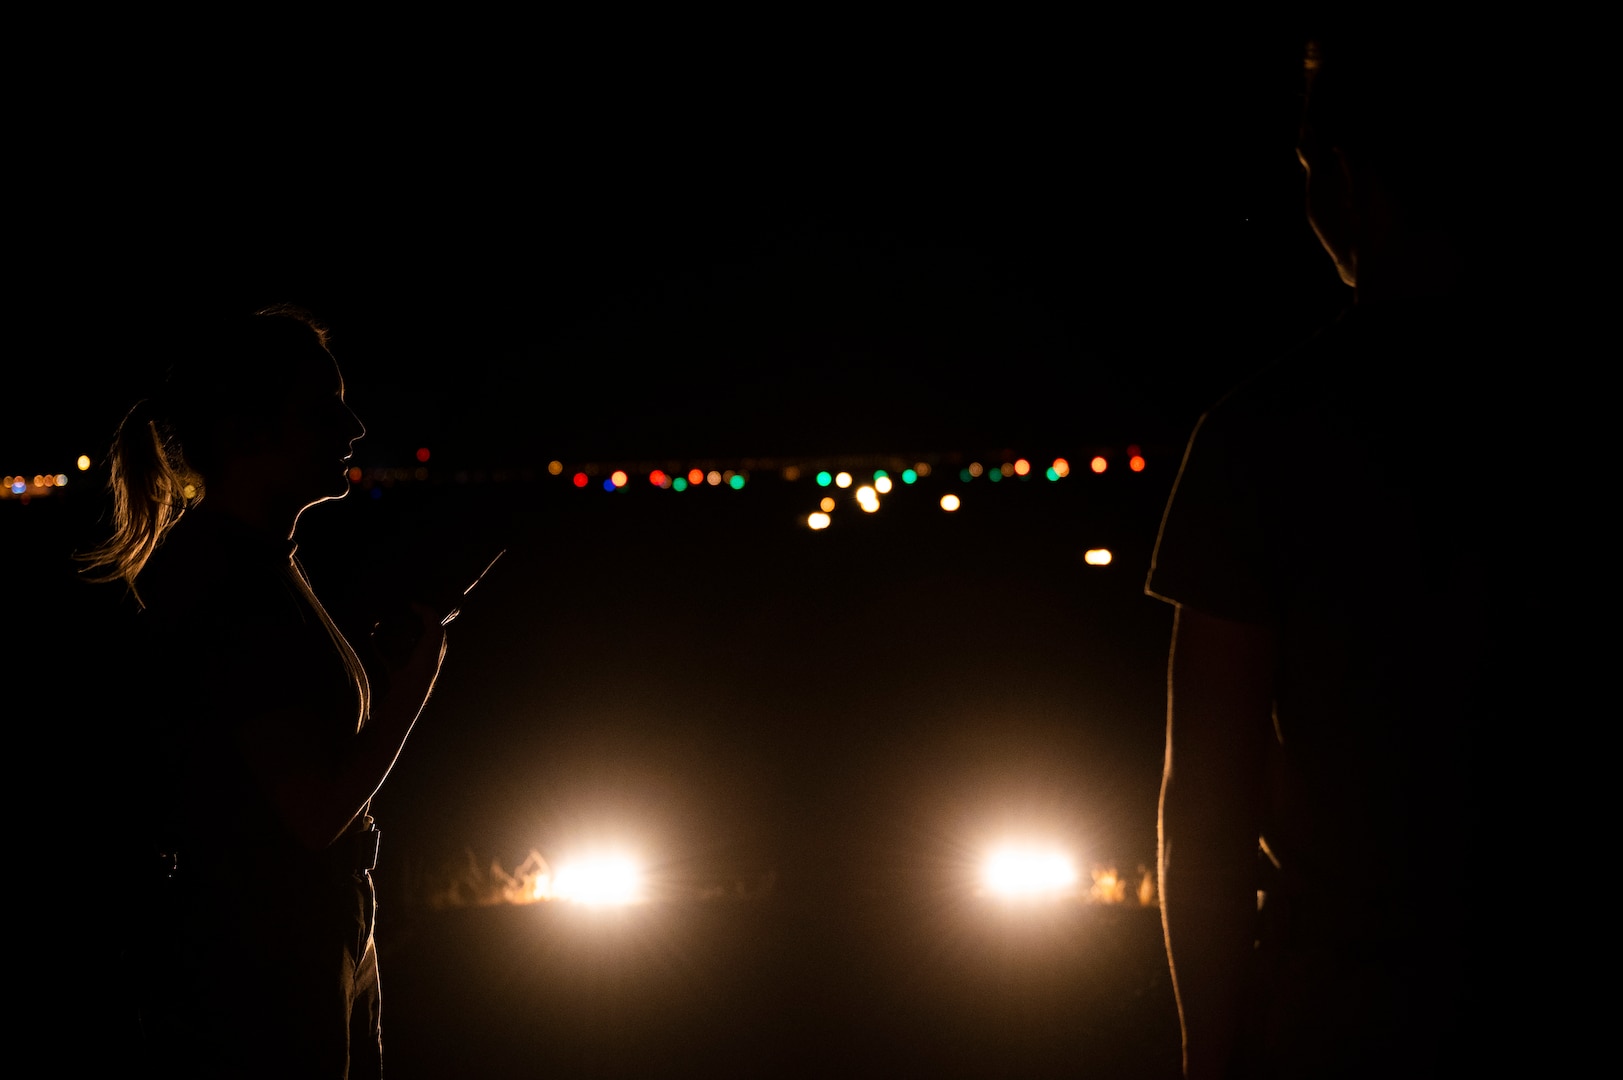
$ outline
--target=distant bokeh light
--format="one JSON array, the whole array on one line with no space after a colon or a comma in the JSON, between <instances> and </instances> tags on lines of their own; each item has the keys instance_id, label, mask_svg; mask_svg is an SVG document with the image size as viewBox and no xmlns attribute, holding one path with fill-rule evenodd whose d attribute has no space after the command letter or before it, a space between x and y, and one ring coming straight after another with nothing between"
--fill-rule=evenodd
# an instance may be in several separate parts
<instances>
[{"instance_id":1,"label":"distant bokeh light","mask_svg":"<svg viewBox=\"0 0 1623 1080\"><path fill-rule=\"evenodd\" d=\"M1146 461L1143 456L1136 454L1129 459L1129 467L1131 471L1137 472L1141 472L1145 469Z\"/></svg>"},{"instance_id":2,"label":"distant bokeh light","mask_svg":"<svg viewBox=\"0 0 1623 1080\"><path fill-rule=\"evenodd\" d=\"M578 488L583 488L587 486L589 482L589 478L585 472L578 472L573 475L572 480L573 485Z\"/></svg>"},{"instance_id":3,"label":"distant bokeh light","mask_svg":"<svg viewBox=\"0 0 1623 1080\"><path fill-rule=\"evenodd\" d=\"M1090 464L1090 470L1096 474L1102 474L1108 469L1108 462L1106 458L1101 455L1092 457Z\"/></svg>"},{"instance_id":4,"label":"distant bokeh light","mask_svg":"<svg viewBox=\"0 0 1623 1080\"><path fill-rule=\"evenodd\" d=\"M1056 458L1048 471L1053 474L1051 478L1063 478L1069 475L1070 470L1070 466L1067 460L1063 458Z\"/></svg>"},{"instance_id":5,"label":"distant bokeh light","mask_svg":"<svg viewBox=\"0 0 1623 1080\"><path fill-rule=\"evenodd\" d=\"M825 512L831 512L836 509L837 503L833 497L825 496L820 501L820 509Z\"/></svg>"},{"instance_id":6,"label":"distant bokeh light","mask_svg":"<svg viewBox=\"0 0 1623 1080\"><path fill-rule=\"evenodd\" d=\"M836 475L834 482L836 486L842 489L849 488L853 482L853 476L848 472L843 471Z\"/></svg>"},{"instance_id":7,"label":"distant bokeh light","mask_svg":"<svg viewBox=\"0 0 1623 1080\"><path fill-rule=\"evenodd\" d=\"M426 447L419 447L415 453L416 460L421 463L426 463L430 457L430 450Z\"/></svg>"},{"instance_id":8,"label":"distant bokeh light","mask_svg":"<svg viewBox=\"0 0 1623 1080\"><path fill-rule=\"evenodd\" d=\"M694 468L687 475L687 479L689 483L696 486L705 482L705 475L702 469Z\"/></svg>"},{"instance_id":9,"label":"distant bokeh light","mask_svg":"<svg viewBox=\"0 0 1623 1080\"><path fill-rule=\"evenodd\" d=\"M958 510L961 504L958 495L948 493L940 498L940 505L942 509L948 512L953 512Z\"/></svg>"},{"instance_id":10,"label":"distant bokeh light","mask_svg":"<svg viewBox=\"0 0 1623 1080\"><path fill-rule=\"evenodd\" d=\"M831 522L830 514L821 511L811 513L807 519L807 523L810 528L814 530L821 530L827 528Z\"/></svg>"},{"instance_id":11,"label":"distant bokeh light","mask_svg":"<svg viewBox=\"0 0 1623 1080\"><path fill-rule=\"evenodd\" d=\"M598 856L562 864L551 877L550 890L552 899L596 906L623 905L639 902L643 895L643 874L634 861L624 856Z\"/></svg>"},{"instance_id":12,"label":"distant bokeh light","mask_svg":"<svg viewBox=\"0 0 1623 1080\"><path fill-rule=\"evenodd\" d=\"M875 480L873 487L880 494L889 494L893 488L893 483L889 477L884 475L880 475Z\"/></svg>"},{"instance_id":13,"label":"distant bokeh light","mask_svg":"<svg viewBox=\"0 0 1623 1080\"><path fill-rule=\"evenodd\" d=\"M625 487L629 480L628 474L623 470L616 470L612 473L610 478L614 487L618 488Z\"/></svg>"},{"instance_id":14,"label":"distant bokeh light","mask_svg":"<svg viewBox=\"0 0 1623 1080\"><path fill-rule=\"evenodd\" d=\"M88 471L92 465L91 458L87 455L81 455L76 459L76 464L79 471Z\"/></svg>"},{"instance_id":15,"label":"distant bokeh light","mask_svg":"<svg viewBox=\"0 0 1623 1080\"><path fill-rule=\"evenodd\" d=\"M855 494L858 504L865 512L872 513L879 509L879 500L878 495L873 487L865 485L857 489Z\"/></svg>"},{"instance_id":16,"label":"distant bokeh light","mask_svg":"<svg viewBox=\"0 0 1623 1080\"><path fill-rule=\"evenodd\" d=\"M1088 565L1101 566L1109 565L1113 557L1109 549L1088 549L1084 554L1084 560Z\"/></svg>"},{"instance_id":17,"label":"distant bokeh light","mask_svg":"<svg viewBox=\"0 0 1623 1080\"><path fill-rule=\"evenodd\" d=\"M1029 847L1011 846L997 849L990 854L982 866L981 879L983 888L989 894L1008 899L1033 899L1056 898L1066 895L1074 889L1079 876L1073 862L1062 853Z\"/></svg>"},{"instance_id":18,"label":"distant bokeh light","mask_svg":"<svg viewBox=\"0 0 1623 1080\"><path fill-rule=\"evenodd\" d=\"M1022 458L1017 460L1013 464L1013 469L1015 474L1023 477L1028 475L1031 470L1030 462L1026 459Z\"/></svg>"},{"instance_id":19,"label":"distant bokeh light","mask_svg":"<svg viewBox=\"0 0 1623 1080\"><path fill-rule=\"evenodd\" d=\"M547 470L550 475L557 476L561 474L563 469L562 461L554 460L548 463Z\"/></svg>"}]
</instances>

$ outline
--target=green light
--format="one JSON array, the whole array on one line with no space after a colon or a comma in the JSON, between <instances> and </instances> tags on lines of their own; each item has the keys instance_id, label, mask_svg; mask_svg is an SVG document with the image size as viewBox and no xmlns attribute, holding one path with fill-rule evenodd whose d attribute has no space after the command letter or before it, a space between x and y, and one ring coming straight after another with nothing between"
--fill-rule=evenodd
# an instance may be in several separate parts
<instances>
[{"instance_id":1,"label":"green light","mask_svg":"<svg viewBox=\"0 0 1623 1080\"><path fill-rule=\"evenodd\" d=\"M729 482L731 488L735 490L741 490L745 483L743 476L740 474L734 474Z\"/></svg>"},{"instance_id":2,"label":"green light","mask_svg":"<svg viewBox=\"0 0 1623 1080\"><path fill-rule=\"evenodd\" d=\"M818 472L816 479L816 483L821 487L828 487L832 482L832 476L827 470Z\"/></svg>"},{"instance_id":3,"label":"green light","mask_svg":"<svg viewBox=\"0 0 1623 1080\"><path fill-rule=\"evenodd\" d=\"M962 482L970 482L973 477L968 467L960 470L959 475Z\"/></svg>"},{"instance_id":4,"label":"green light","mask_svg":"<svg viewBox=\"0 0 1623 1080\"><path fill-rule=\"evenodd\" d=\"M1051 466L1047 469L1045 474L1048 480L1053 481L1057 481L1060 477L1056 470Z\"/></svg>"},{"instance_id":5,"label":"green light","mask_svg":"<svg viewBox=\"0 0 1623 1080\"><path fill-rule=\"evenodd\" d=\"M873 477L876 480L887 477L888 473L884 470L881 469L874 472Z\"/></svg>"},{"instance_id":6,"label":"green light","mask_svg":"<svg viewBox=\"0 0 1623 1080\"><path fill-rule=\"evenodd\" d=\"M679 492L684 491L688 486L688 482L685 477L676 477L670 482L673 489Z\"/></svg>"},{"instance_id":7,"label":"green light","mask_svg":"<svg viewBox=\"0 0 1623 1080\"><path fill-rule=\"evenodd\" d=\"M911 484L915 483L918 477L914 469L905 469L901 475L902 480L904 484Z\"/></svg>"},{"instance_id":8,"label":"green light","mask_svg":"<svg viewBox=\"0 0 1623 1080\"><path fill-rule=\"evenodd\" d=\"M1000 469L993 468L989 470L987 474L988 478L991 482L995 482L999 481L1004 477Z\"/></svg>"}]
</instances>

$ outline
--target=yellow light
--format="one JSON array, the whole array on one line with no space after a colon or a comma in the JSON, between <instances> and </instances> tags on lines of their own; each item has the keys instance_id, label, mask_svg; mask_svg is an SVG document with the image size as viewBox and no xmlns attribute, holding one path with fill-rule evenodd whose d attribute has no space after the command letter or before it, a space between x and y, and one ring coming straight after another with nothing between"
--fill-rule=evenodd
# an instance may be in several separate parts
<instances>
[{"instance_id":1,"label":"yellow light","mask_svg":"<svg viewBox=\"0 0 1623 1080\"><path fill-rule=\"evenodd\" d=\"M1107 460L1102 456L1096 456L1091 459L1090 466L1091 470L1096 474L1101 474L1105 472L1108 466Z\"/></svg>"},{"instance_id":2,"label":"yellow light","mask_svg":"<svg viewBox=\"0 0 1623 1080\"><path fill-rule=\"evenodd\" d=\"M1031 470L1031 465L1027 459L1022 458L1013 463L1013 470L1016 475L1025 476L1029 474Z\"/></svg>"},{"instance_id":3,"label":"yellow light","mask_svg":"<svg viewBox=\"0 0 1623 1080\"><path fill-rule=\"evenodd\" d=\"M561 474L563 470L563 466L560 461L554 460L548 463L547 469L550 475L556 476Z\"/></svg>"},{"instance_id":4,"label":"yellow light","mask_svg":"<svg viewBox=\"0 0 1623 1080\"><path fill-rule=\"evenodd\" d=\"M830 496L824 496L820 502L820 509L825 512L830 512L834 511L837 505L836 500Z\"/></svg>"},{"instance_id":5,"label":"yellow light","mask_svg":"<svg viewBox=\"0 0 1623 1080\"><path fill-rule=\"evenodd\" d=\"M982 867L982 884L985 891L993 895L1010 899L1030 899L1059 897L1071 892L1078 879L1076 868L1069 858L1061 853L1026 847L1003 847L991 853Z\"/></svg>"},{"instance_id":6,"label":"yellow light","mask_svg":"<svg viewBox=\"0 0 1623 1080\"><path fill-rule=\"evenodd\" d=\"M79 471L88 471L91 466L91 458L87 455L80 455L77 459L76 464Z\"/></svg>"},{"instance_id":7,"label":"yellow light","mask_svg":"<svg viewBox=\"0 0 1623 1080\"><path fill-rule=\"evenodd\" d=\"M914 470L918 477L925 478L929 476L931 472L930 464L924 462L918 462L914 464Z\"/></svg>"},{"instance_id":8,"label":"yellow light","mask_svg":"<svg viewBox=\"0 0 1623 1080\"><path fill-rule=\"evenodd\" d=\"M977 478L984 474L984 468L980 462L972 462L968 467L968 471L971 476Z\"/></svg>"},{"instance_id":9,"label":"yellow light","mask_svg":"<svg viewBox=\"0 0 1623 1080\"><path fill-rule=\"evenodd\" d=\"M841 472L836 475L835 480L836 486L842 489L849 488L853 481L852 475L848 472Z\"/></svg>"},{"instance_id":10,"label":"yellow light","mask_svg":"<svg viewBox=\"0 0 1623 1080\"><path fill-rule=\"evenodd\" d=\"M958 496L950 493L941 497L940 501L940 505L942 509L948 512L953 512L958 510L961 504Z\"/></svg>"},{"instance_id":11,"label":"yellow light","mask_svg":"<svg viewBox=\"0 0 1623 1080\"><path fill-rule=\"evenodd\" d=\"M1089 549L1084 554L1084 560L1088 565L1101 566L1109 565L1112 560L1112 553L1107 549Z\"/></svg>"},{"instance_id":12,"label":"yellow light","mask_svg":"<svg viewBox=\"0 0 1623 1080\"><path fill-rule=\"evenodd\" d=\"M893 488L893 483L888 476L876 478L874 485L875 490L880 494L889 494Z\"/></svg>"},{"instance_id":13,"label":"yellow light","mask_svg":"<svg viewBox=\"0 0 1623 1080\"><path fill-rule=\"evenodd\" d=\"M611 475L610 479L616 488L624 488L628 483L629 478L627 473L622 470L615 470Z\"/></svg>"},{"instance_id":14,"label":"yellow light","mask_svg":"<svg viewBox=\"0 0 1623 1080\"><path fill-rule=\"evenodd\" d=\"M190 500L196 497L197 491L195 485L188 483L183 486L182 492L183 498Z\"/></svg>"},{"instance_id":15,"label":"yellow light","mask_svg":"<svg viewBox=\"0 0 1623 1080\"><path fill-rule=\"evenodd\" d=\"M796 481L800 478L801 470L798 466L792 465L784 467L782 471L782 478L786 481L791 482Z\"/></svg>"},{"instance_id":16,"label":"yellow light","mask_svg":"<svg viewBox=\"0 0 1623 1080\"><path fill-rule=\"evenodd\" d=\"M1069 465L1067 460L1063 458L1056 458L1052 465L1052 469L1056 475L1061 478L1068 476L1069 470Z\"/></svg>"},{"instance_id":17,"label":"yellow light","mask_svg":"<svg viewBox=\"0 0 1623 1080\"><path fill-rule=\"evenodd\" d=\"M827 528L831 522L829 514L820 511L809 514L806 522L812 530L819 530Z\"/></svg>"},{"instance_id":18,"label":"yellow light","mask_svg":"<svg viewBox=\"0 0 1623 1080\"><path fill-rule=\"evenodd\" d=\"M711 470L706 477L706 482L711 486L719 486L722 482L722 475L720 471L716 470Z\"/></svg>"},{"instance_id":19,"label":"yellow light","mask_svg":"<svg viewBox=\"0 0 1623 1080\"><path fill-rule=\"evenodd\" d=\"M641 872L632 860L623 856L600 856L562 865L552 877L549 890L554 899L595 906L632 904L641 899L643 885Z\"/></svg>"}]
</instances>

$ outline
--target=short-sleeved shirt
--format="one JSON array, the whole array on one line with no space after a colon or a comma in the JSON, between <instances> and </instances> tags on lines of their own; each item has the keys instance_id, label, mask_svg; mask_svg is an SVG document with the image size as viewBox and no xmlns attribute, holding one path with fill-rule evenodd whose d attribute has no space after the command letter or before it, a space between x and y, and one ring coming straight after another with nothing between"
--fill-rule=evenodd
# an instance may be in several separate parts
<instances>
[{"instance_id":1,"label":"short-sleeved shirt","mask_svg":"<svg viewBox=\"0 0 1623 1080\"><path fill-rule=\"evenodd\" d=\"M1473 775L1477 741L1492 718L1491 663L1513 586L1496 555L1515 498L1493 451L1504 435L1484 411L1491 395L1477 319L1451 305L1351 310L1298 351L1232 391L1197 424L1166 510L1146 587L1150 595L1229 620L1270 626L1278 635L1273 791L1263 837L1323 926L1372 937L1420 935L1427 891L1469 872L1465 841L1474 820Z\"/></svg>"}]
</instances>

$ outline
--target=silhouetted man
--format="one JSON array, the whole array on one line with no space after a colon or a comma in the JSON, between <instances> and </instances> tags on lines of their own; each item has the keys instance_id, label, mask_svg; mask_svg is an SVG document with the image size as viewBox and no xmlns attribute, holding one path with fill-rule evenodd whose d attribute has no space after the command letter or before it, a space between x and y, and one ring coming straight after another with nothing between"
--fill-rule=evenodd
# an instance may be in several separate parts
<instances>
[{"instance_id":1,"label":"silhouetted man","mask_svg":"<svg viewBox=\"0 0 1623 1080\"><path fill-rule=\"evenodd\" d=\"M1475 227L1465 117L1455 42L1379 29L1380 33L1329 32L1306 49L1308 91L1299 142L1309 220L1355 302L1303 348L1232 391L1197 424L1161 527L1147 592L1177 605L1169 667L1168 736L1160 815L1162 908L1190 1078L1468 1075L1474 1012L1470 914L1483 891L1476 844L1482 776L1478 747L1507 688L1496 671L1507 626L1525 606L1519 584L1505 578L1496 526L1507 496L1490 447L1507 395L1486 368L1496 328L1475 297L1465 242Z\"/></svg>"}]
</instances>

